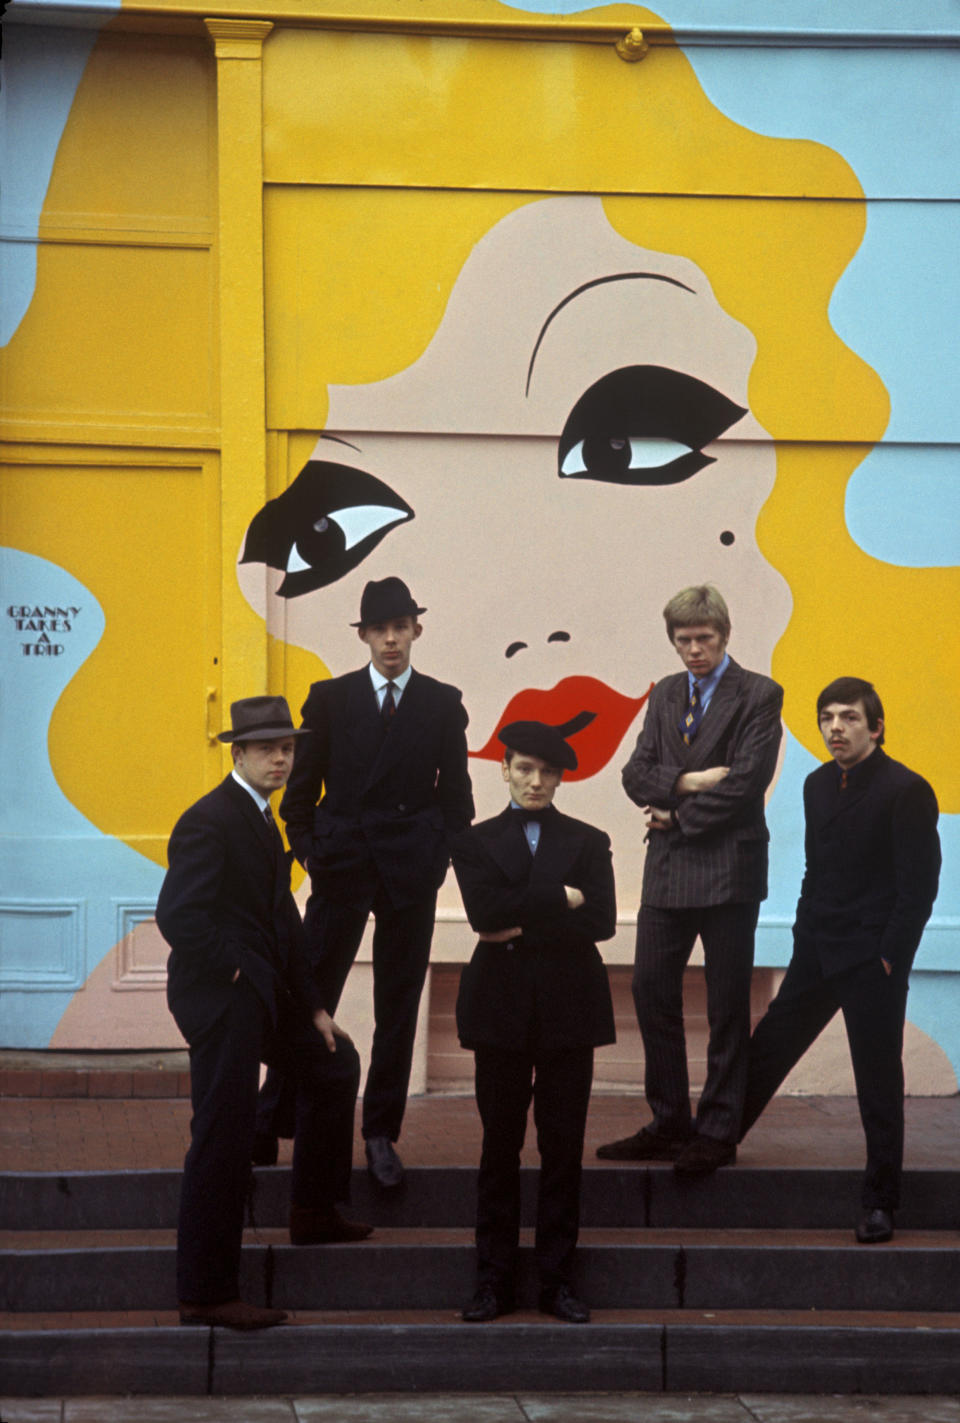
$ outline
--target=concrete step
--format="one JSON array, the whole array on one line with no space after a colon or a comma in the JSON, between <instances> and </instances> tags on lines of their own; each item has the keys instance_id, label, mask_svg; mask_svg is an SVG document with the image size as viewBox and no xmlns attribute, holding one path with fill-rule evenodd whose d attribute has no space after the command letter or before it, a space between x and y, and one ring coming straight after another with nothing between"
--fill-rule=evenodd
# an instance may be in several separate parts
<instances>
[{"instance_id":1,"label":"concrete step","mask_svg":"<svg viewBox=\"0 0 960 1423\"><path fill-rule=\"evenodd\" d=\"M176 1315L92 1316L85 1320L43 1321L47 1327L10 1328L0 1316L0 1371L7 1396L150 1395L356 1394L366 1392L477 1392L544 1389L570 1391L842 1393L956 1394L960 1389L960 1314L904 1316L855 1314L604 1311L599 1309L588 1327L567 1326L527 1310L486 1325L465 1325L448 1312L332 1316L298 1313L292 1325L251 1335L201 1328L176 1328Z\"/></svg>"},{"instance_id":2,"label":"concrete step","mask_svg":"<svg viewBox=\"0 0 960 1423\"><path fill-rule=\"evenodd\" d=\"M728 1310L740 1309L960 1311L960 1236L955 1232L899 1231L889 1246L857 1246L850 1231L584 1229L577 1255L577 1280L584 1297L596 1308ZM363 1244L292 1247L284 1230L263 1228L247 1232L242 1259L241 1292L245 1298L299 1310L459 1309L471 1291L474 1274L473 1238L469 1228L381 1229ZM0 1310L9 1312L163 1310L175 1299L175 1239L172 1231L98 1233L5 1232L0 1238ZM537 1291L531 1232L522 1233L517 1296L522 1302L535 1303Z\"/></svg>"},{"instance_id":3,"label":"concrete step","mask_svg":"<svg viewBox=\"0 0 960 1423\"><path fill-rule=\"evenodd\" d=\"M585 1227L669 1227L815 1229L850 1229L858 1216L862 1173L859 1168L732 1167L692 1182L677 1178L669 1166L596 1166L584 1169L581 1219ZM0 1173L0 1229L150 1229L176 1226L180 1170ZM405 1186L397 1195L379 1193L363 1169L353 1171L351 1214L378 1225L404 1227L473 1225L476 1195L476 1168L461 1166L409 1168ZM906 1171L898 1227L912 1230L960 1229L960 1170L930 1168ZM258 1225L277 1226L286 1223L290 1197L290 1167L256 1169L250 1199L250 1221ZM538 1170L529 1166L521 1171L523 1221L534 1223Z\"/></svg>"}]
</instances>

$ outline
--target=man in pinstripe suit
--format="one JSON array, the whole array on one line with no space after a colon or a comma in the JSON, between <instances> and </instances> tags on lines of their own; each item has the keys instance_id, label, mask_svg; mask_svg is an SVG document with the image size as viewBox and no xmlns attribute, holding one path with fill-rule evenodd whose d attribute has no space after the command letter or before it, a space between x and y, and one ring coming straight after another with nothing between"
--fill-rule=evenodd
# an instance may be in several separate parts
<instances>
[{"instance_id":1,"label":"man in pinstripe suit","mask_svg":"<svg viewBox=\"0 0 960 1423\"><path fill-rule=\"evenodd\" d=\"M678 1175L704 1175L735 1159L747 1075L754 938L760 902L766 896L768 833L764 816L764 793L774 774L781 737L782 688L770 679L740 667L726 652L731 618L717 589L704 585L680 591L663 609L668 634L687 670L659 681L651 694L643 729L622 777L626 793L646 812L648 832L633 981L633 995L645 1052L645 1091L654 1119L631 1136L599 1147L598 1157L617 1160L672 1160ZM682 999L683 974L698 935L703 943L709 1030L707 1074L694 1123L691 1114Z\"/></svg>"}]
</instances>

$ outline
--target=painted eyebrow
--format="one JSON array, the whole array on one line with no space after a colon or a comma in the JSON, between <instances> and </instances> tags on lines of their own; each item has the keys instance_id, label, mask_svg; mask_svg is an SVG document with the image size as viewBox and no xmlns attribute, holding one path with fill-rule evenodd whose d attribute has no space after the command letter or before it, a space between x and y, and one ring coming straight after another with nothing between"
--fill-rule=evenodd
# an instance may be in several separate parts
<instances>
[{"instance_id":1,"label":"painted eyebrow","mask_svg":"<svg viewBox=\"0 0 960 1423\"><path fill-rule=\"evenodd\" d=\"M563 308L586 291L597 286L619 281L636 280L648 280L662 282L679 288L692 294L696 294L694 290L679 280L660 273L639 271L619 273L593 279L579 286L562 299L548 315L538 335L529 363L524 396L528 396L535 361L550 324Z\"/></svg>"},{"instance_id":2,"label":"painted eyebrow","mask_svg":"<svg viewBox=\"0 0 960 1423\"><path fill-rule=\"evenodd\" d=\"M354 450L358 453L362 452L360 447L343 438L321 431L318 438L342 445Z\"/></svg>"}]
</instances>

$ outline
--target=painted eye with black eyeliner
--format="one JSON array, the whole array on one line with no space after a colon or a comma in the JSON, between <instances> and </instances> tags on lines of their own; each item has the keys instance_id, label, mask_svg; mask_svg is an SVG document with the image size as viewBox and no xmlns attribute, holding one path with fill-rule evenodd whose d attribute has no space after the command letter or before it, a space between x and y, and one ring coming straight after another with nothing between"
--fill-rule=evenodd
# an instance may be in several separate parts
<instances>
[{"instance_id":1,"label":"painted eye with black eyeliner","mask_svg":"<svg viewBox=\"0 0 960 1423\"><path fill-rule=\"evenodd\" d=\"M696 377L659 366L631 366L608 373L586 391L569 414L559 443L558 472L561 478L589 479L629 485L662 485L682 482L715 460L702 449L745 415L747 410Z\"/></svg>"},{"instance_id":2,"label":"painted eye with black eyeliner","mask_svg":"<svg viewBox=\"0 0 960 1423\"><path fill-rule=\"evenodd\" d=\"M263 563L286 573L276 592L283 598L297 597L337 581L363 561L392 528L414 518L414 510L383 482L362 470L331 462L310 460L285 492L265 505L249 524L240 563Z\"/></svg>"}]
</instances>

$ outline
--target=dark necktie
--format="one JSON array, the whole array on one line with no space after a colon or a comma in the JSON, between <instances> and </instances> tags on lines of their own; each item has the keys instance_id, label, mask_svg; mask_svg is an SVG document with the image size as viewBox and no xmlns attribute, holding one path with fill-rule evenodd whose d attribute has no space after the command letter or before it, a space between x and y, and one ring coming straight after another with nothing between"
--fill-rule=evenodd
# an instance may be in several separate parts
<instances>
[{"instance_id":1,"label":"dark necktie","mask_svg":"<svg viewBox=\"0 0 960 1423\"><path fill-rule=\"evenodd\" d=\"M840 785L840 790L844 792L847 788L848 782L847 770L841 770Z\"/></svg>"},{"instance_id":2,"label":"dark necktie","mask_svg":"<svg viewBox=\"0 0 960 1423\"><path fill-rule=\"evenodd\" d=\"M683 719L680 725L680 730L685 744L690 745L696 736L703 714L703 709L700 696L700 687L698 682L694 681L691 688L689 703Z\"/></svg>"},{"instance_id":3,"label":"dark necktie","mask_svg":"<svg viewBox=\"0 0 960 1423\"><path fill-rule=\"evenodd\" d=\"M396 703L394 695L394 683L388 680L386 687L381 710L381 718L385 727L389 725L396 711Z\"/></svg>"},{"instance_id":4,"label":"dark necktie","mask_svg":"<svg viewBox=\"0 0 960 1423\"><path fill-rule=\"evenodd\" d=\"M271 840L275 855L278 851L282 852L283 848L281 835L272 811L271 807L268 802L263 811L263 816L271 834Z\"/></svg>"}]
</instances>

